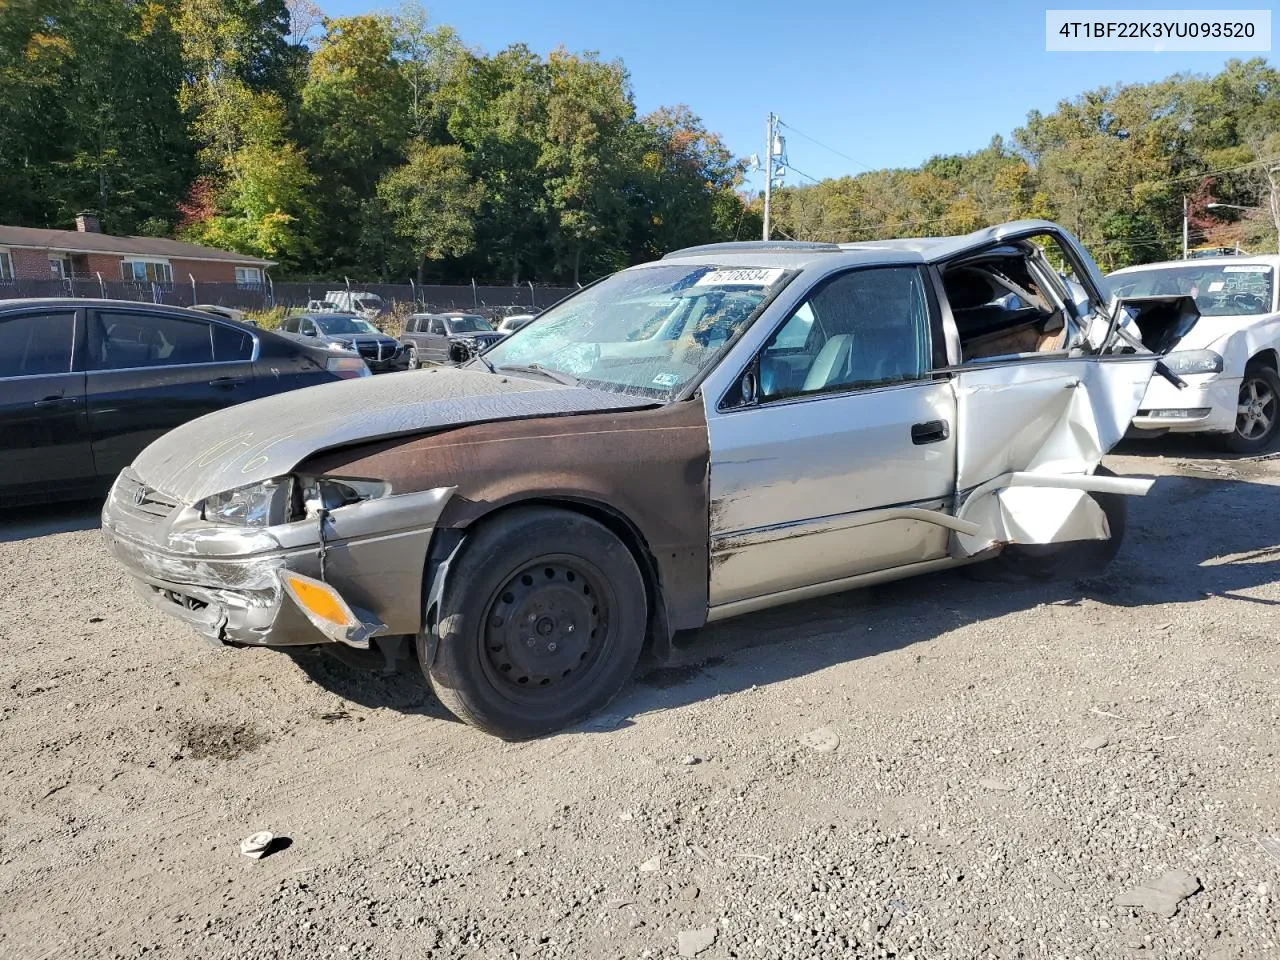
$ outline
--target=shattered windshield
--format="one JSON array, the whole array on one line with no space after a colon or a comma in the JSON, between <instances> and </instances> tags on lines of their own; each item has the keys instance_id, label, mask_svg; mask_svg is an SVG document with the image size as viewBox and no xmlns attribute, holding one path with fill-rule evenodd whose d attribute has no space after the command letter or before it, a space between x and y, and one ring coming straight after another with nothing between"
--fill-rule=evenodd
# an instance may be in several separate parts
<instances>
[{"instance_id":1,"label":"shattered windshield","mask_svg":"<svg viewBox=\"0 0 1280 960\"><path fill-rule=\"evenodd\" d=\"M587 289L540 315L537 323L519 329L484 355L495 369L529 367L566 375L593 386L662 399L674 398L686 384L708 367L734 335L746 326L766 296L789 275L781 268L722 268L710 265L667 264L625 270Z\"/></svg>"},{"instance_id":2,"label":"shattered windshield","mask_svg":"<svg viewBox=\"0 0 1280 960\"><path fill-rule=\"evenodd\" d=\"M1165 296L1182 294L1193 296L1203 317L1263 315L1272 311L1273 270L1265 264L1233 264L1189 263L1185 266L1128 271L1108 277L1114 296L1121 297Z\"/></svg>"}]
</instances>

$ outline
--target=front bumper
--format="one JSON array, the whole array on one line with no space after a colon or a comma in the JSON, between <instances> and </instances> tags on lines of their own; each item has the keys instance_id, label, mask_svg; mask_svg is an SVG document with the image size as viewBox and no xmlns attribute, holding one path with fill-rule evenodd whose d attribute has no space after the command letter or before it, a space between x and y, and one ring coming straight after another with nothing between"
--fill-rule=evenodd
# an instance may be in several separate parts
<instances>
[{"instance_id":1,"label":"front bumper","mask_svg":"<svg viewBox=\"0 0 1280 960\"><path fill-rule=\"evenodd\" d=\"M407 351L402 351L394 357L380 361L368 358L363 358L371 372L378 373L404 370L408 369L409 360Z\"/></svg>"},{"instance_id":2,"label":"front bumper","mask_svg":"<svg viewBox=\"0 0 1280 960\"><path fill-rule=\"evenodd\" d=\"M192 507L179 504L164 512L135 507L132 493L142 484L126 470L114 485L103 510L102 529L109 550L133 578L136 591L158 609L185 622L204 637L222 643L270 646L296 646L335 642L316 627L282 587L280 573L290 570L329 583L352 608L366 611L383 626L384 635L416 634L421 626L423 610L423 578L433 525L454 488L443 488L367 501L333 510L326 528L324 577L321 573L319 521L306 520L257 529L205 523Z\"/></svg>"},{"instance_id":3,"label":"front bumper","mask_svg":"<svg viewBox=\"0 0 1280 960\"><path fill-rule=\"evenodd\" d=\"M1157 374L1153 376L1132 426L1139 431L1178 432L1186 433L1207 432L1229 432L1235 429L1238 400L1241 378L1199 374L1184 376L1187 386L1181 390Z\"/></svg>"}]
</instances>

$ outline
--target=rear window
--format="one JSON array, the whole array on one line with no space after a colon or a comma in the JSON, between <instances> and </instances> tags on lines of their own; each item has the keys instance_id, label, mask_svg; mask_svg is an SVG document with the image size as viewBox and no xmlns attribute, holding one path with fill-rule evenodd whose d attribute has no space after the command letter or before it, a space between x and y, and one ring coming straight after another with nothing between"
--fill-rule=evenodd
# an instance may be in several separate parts
<instances>
[{"instance_id":1,"label":"rear window","mask_svg":"<svg viewBox=\"0 0 1280 960\"><path fill-rule=\"evenodd\" d=\"M0 319L0 377L37 376L70 372L75 316L71 313L14 316Z\"/></svg>"}]
</instances>

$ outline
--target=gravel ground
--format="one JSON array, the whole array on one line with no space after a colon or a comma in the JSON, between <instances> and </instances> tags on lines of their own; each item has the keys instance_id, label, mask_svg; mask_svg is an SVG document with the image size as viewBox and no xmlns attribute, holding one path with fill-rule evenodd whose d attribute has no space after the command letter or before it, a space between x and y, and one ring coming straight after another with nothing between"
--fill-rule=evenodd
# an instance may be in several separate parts
<instances>
[{"instance_id":1,"label":"gravel ground","mask_svg":"<svg viewBox=\"0 0 1280 960\"><path fill-rule=\"evenodd\" d=\"M1049 582L977 582L961 574L928 577L793 606L699 631L668 665L646 664L611 711L580 729L529 744L507 745L449 720L412 666L387 679L324 658L214 649L137 601L101 547L93 505L0 518L0 854L0 957L122 957L593 957L1156 957L1259 958L1280 956L1280 808L1276 729L1280 716L1280 584L1280 460L1226 461L1193 444L1128 447L1108 463L1119 473L1161 477L1149 498L1132 501L1128 543L1107 576ZM240 839L265 828L283 838L264 860L241 856Z\"/></svg>"}]
</instances>

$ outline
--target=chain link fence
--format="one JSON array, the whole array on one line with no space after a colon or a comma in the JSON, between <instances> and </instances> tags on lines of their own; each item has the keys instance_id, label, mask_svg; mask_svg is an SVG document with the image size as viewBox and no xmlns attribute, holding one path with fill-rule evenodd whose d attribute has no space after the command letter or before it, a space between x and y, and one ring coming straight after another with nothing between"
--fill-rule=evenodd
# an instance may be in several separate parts
<instances>
[{"instance_id":1,"label":"chain link fence","mask_svg":"<svg viewBox=\"0 0 1280 960\"><path fill-rule=\"evenodd\" d=\"M180 305L209 304L254 311L276 308L304 309L313 301L323 301L330 291L377 294L391 314L400 315L415 311L430 312L465 310L480 313L491 319L534 309L544 309L573 292L575 288L528 284L521 286L379 284L363 284L339 282L241 284L217 282L159 283L50 278L37 280L19 279L0 281L0 299L35 297L84 297Z\"/></svg>"}]
</instances>

